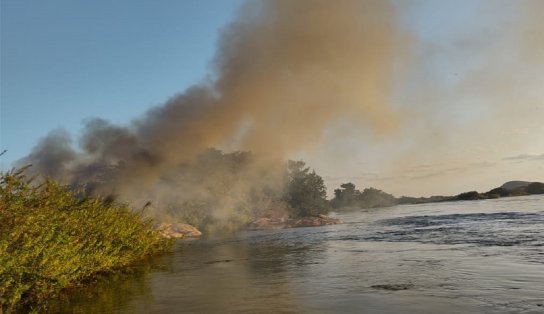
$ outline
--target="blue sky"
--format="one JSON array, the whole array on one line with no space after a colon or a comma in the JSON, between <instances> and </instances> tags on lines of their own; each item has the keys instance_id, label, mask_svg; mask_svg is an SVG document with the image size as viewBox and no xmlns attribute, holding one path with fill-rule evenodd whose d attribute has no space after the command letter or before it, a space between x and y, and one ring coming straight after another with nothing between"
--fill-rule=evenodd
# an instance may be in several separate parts
<instances>
[{"instance_id":1,"label":"blue sky","mask_svg":"<svg viewBox=\"0 0 544 314\"><path fill-rule=\"evenodd\" d=\"M234 0L210 1L206 4L199 0L161 1L159 5L154 1L11 1L2 1L1 15L1 147L9 151L2 159L2 168L10 167L11 162L26 155L37 140L55 128L65 128L72 133L77 133L84 119L91 117L102 117L116 123L125 123L205 77L209 71L209 62L213 55L218 34L221 28L232 19L241 1Z\"/></svg>"},{"instance_id":2,"label":"blue sky","mask_svg":"<svg viewBox=\"0 0 544 314\"><path fill-rule=\"evenodd\" d=\"M406 26L416 37L418 59L408 78L401 78L394 100L417 109L401 138L374 144L370 138L351 138L335 147L336 152L321 148L300 154L326 178L330 186L349 180L363 186L371 185L399 194L455 193L465 190L467 175L474 175L473 188L484 190L510 179L544 180L544 133L543 78L529 76L529 68L537 74L542 65L519 64L519 51L510 50L519 34L511 31L509 12L529 6L530 0L517 1L517 6L507 1L415 1L400 1ZM166 1L1 0L1 60L0 147L9 151L1 157L0 169L9 169L14 161L27 155L38 140L55 128L65 128L76 139L86 118L99 117L115 123L125 124L211 74L211 63L221 28L234 19L242 0L205 1L201 0ZM513 82L494 79L505 73L519 79ZM338 163L338 151L350 156ZM441 128L437 136L431 128ZM495 93L494 85L501 86Z\"/></svg>"}]
</instances>

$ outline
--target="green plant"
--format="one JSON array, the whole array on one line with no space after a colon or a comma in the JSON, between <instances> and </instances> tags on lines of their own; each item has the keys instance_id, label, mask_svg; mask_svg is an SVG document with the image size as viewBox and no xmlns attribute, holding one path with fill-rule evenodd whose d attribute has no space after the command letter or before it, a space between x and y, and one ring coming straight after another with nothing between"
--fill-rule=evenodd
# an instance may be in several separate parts
<instances>
[{"instance_id":1,"label":"green plant","mask_svg":"<svg viewBox=\"0 0 544 314\"><path fill-rule=\"evenodd\" d=\"M38 310L46 304L47 299L54 296L64 289L77 286L92 279L95 275L113 272L148 256L168 249L171 242L162 238L152 227L152 223L131 210L126 204L117 204L75 193L68 188L49 179L44 179L40 182L25 175L23 169L1 174L0 182L0 302L2 309L8 313L23 307L30 310Z\"/></svg>"},{"instance_id":2,"label":"green plant","mask_svg":"<svg viewBox=\"0 0 544 314\"><path fill-rule=\"evenodd\" d=\"M292 216L297 217L311 216L328 213L330 207L328 202L326 199L326 188L324 184L323 179L308 167L306 167L304 161L288 161L288 179L286 195L286 200L292 212Z\"/></svg>"}]
</instances>

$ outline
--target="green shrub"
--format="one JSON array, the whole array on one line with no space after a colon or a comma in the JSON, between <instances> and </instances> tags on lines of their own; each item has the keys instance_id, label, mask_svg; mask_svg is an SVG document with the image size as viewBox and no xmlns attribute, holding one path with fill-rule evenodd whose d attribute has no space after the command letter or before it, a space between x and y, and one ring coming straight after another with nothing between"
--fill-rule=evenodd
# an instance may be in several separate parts
<instances>
[{"instance_id":1,"label":"green shrub","mask_svg":"<svg viewBox=\"0 0 544 314\"><path fill-rule=\"evenodd\" d=\"M97 275L116 271L147 256L168 249L172 243L162 238L152 227L152 222L142 218L140 214L132 212L127 205L107 202L100 198L93 198L76 194L67 187L46 179L38 185L26 176L23 169L1 174L0 183L0 302L2 310L8 313L21 308L37 311L46 304L47 299L55 296L62 290L80 285Z\"/></svg>"},{"instance_id":2,"label":"green shrub","mask_svg":"<svg viewBox=\"0 0 544 314\"><path fill-rule=\"evenodd\" d=\"M326 198L326 188L323 179L307 166L303 161L288 161L288 180L285 200L289 206L292 217L298 217L313 216L321 214L327 214L331 208Z\"/></svg>"}]
</instances>

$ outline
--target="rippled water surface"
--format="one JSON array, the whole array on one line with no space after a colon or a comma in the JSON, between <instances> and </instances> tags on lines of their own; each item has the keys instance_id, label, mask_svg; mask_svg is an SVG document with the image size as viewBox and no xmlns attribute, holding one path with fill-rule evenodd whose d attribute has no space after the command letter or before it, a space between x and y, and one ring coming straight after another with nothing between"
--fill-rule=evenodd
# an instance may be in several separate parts
<instances>
[{"instance_id":1,"label":"rippled water surface","mask_svg":"<svg viewBox=\"0 0 544 314\"><path fill-rule=\"evenodd\" d=\"M136 275L101 288L99 297L94 293L80 293L63 305L63 311L81 313L113 312L118 313L544 313L544 195L491 200L402 206L337 214L345 223L341 225L273 231L248 232L229 240L202 240L179 243L174 253L154 259L150 273Z\"/></svg>"}]
</instances>

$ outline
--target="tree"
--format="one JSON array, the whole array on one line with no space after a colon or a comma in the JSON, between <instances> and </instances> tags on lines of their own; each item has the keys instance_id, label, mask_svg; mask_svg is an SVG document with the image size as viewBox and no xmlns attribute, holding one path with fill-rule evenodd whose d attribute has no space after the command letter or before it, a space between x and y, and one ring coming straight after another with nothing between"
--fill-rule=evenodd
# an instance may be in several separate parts
<instances>
[{"instance_id":1,"label":"tree","mask_svg":"<svg viewBox=\"0 0 544 314\"><path fill-rule=\"evenodd\" d=\"M398 204L397 199L392 195L371 187L363 190L363 192L356 189L354 184L349 182L342 184L340 189L335 189L335 198L331 202L333 208L350 207L368 208L387 207Z\"/></svg>"},{"instance_id":2,"label":"tree","mask_svg":"<svg viewBox=\"0 0 544 314\"><path fill-rule=\"evenodd\" d=\"M534 183L530 183L526 188L525 191L530 194L544 194L544 183L538 182L532 182Z\"/></svg>"},{"instance_id":3,"label":"tree","mask_svg":"<svg viewBox=\"0 0 544 314\"><path fill-rule=\"evenodd\" d=\"M320 214L326 214L329 210L329 205L326 199L326 188L324 184L323 179L308 167L306 167L304 161L288 161L288 179L286 195L286 201L292 210L292 215L296 217L313 216Z\"/></svg>"},{"instance_id":4,"label":"tree","mask_svg":"<svg viewBox=\"0 0 544 314\"><path fill-rule=\"evenodd\" d=\"M469 192L465 192L458 195L455 197L459 200L476 200L481 199L480 194L476 191L471 191Z\"/></svg>"},{"instance_id":5,"label":"tree","mask_svg":"<svg viewBox=\"0 0 544 314\"><path fill-rule=\"evenodd\" d=\"M366 188L360 195L358 199L358 205L363 208L387 207L396 205L398 202L394 196L383 191L370 187L372 188Z\"/></svg>"},{"instance_id":6,"label":"tree","mask_svg":"<svg viewBox=\"0 0 544 314\"><path fill-rule=\"evenodd\" d=\"M360 194L360 191L356 190L354 184L350 182L339 185L341 188L334 191L335 195L334 199L330 202L333 208L338 208L346 206L353 206L356 199Z\"/></svg>"},{"instance_id":7,"label":"tree","mask_svg":"<svg viewBox=\"0 0 544 314\"><path fill-rule=\"evenodd\" d=\"M502 187L497 187L499 188L495 188L483 194L489 198L507 197L510 196L510 192L506 189Z\"/></svg>"}]
</instances>

